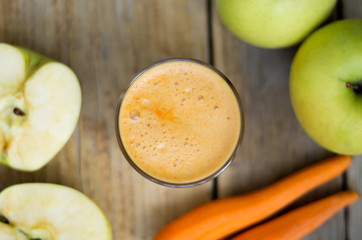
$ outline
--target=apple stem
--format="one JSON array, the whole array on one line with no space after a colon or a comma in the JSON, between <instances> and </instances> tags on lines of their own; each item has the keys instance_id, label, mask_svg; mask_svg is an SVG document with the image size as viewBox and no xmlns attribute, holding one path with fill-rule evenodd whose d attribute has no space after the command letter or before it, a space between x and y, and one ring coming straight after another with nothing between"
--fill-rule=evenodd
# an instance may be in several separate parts
<instances>
[{"instance_id":1,"label":"apple stem","mask_svg":"<svg viewBox=\"0 0 362 240\"><path fill-rule=\"evenodd\" d=\"M347 82L346 85L346 87L353 90L357 93L360 93L362 90L362 88L360 84L356 84L349 82Z\"/></svg>"},{"instance_id":2,"label":"apple stem","mask_svg":"<svg viewBox=\"0 0 362 240\"><path fill-rule=\"evenodd\" d=\"M15 109L13 111L15 115L19 116L23 116L26 114L24 112L17 108L13 108Z\"/></svg>"}]
</instances>

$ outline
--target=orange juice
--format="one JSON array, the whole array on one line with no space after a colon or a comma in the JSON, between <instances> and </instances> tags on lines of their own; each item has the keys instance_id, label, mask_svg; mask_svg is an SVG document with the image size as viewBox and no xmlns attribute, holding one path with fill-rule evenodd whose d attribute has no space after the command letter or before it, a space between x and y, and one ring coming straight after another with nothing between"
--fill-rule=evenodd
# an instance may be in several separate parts
<instances>
[{"instance_id":1,"label":"orange juice","mask_svg":"<svg viewBox=\"0 0 362 240\"><path fill-rule=\"evenodd\" d=\"M225 79L217 72L209 67L197 62L188 60L169 60L153 66L142 73L135 79L125 94L120 107L118 121L121 141L126 153L135 165L142 171L153 178L168 183L183 184L196 182L211 176L225 166L237 147L242 129L242 119L241 108L236 94Z\"/></svg>"}]
</instances>

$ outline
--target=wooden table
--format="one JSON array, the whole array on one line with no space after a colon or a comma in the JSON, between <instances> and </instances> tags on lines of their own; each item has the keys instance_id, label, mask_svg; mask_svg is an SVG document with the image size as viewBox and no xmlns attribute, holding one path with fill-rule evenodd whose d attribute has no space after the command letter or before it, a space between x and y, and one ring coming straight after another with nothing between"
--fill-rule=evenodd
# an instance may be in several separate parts
<instances>
[{"instance_id":1,"label":"wooden table","mask_svg":"<svg viewBox=\"0 0 362 240\"><path fill-rule=\"evenodd\" d=\"M75 71L82 85L83 105L78 127L69 142L53 161L40 171L33 173L23 173L0 165L0 189L20 182L48 182L62 184L79 189L99 204L111 221L115 240L150 239L161 227L182 214L212 199L245 193L270 184L289 174L331 154L314 143L301 128L293 113L288 94L288 75L291 62L298 47L279 50L264 50L249 45L234 37L220 22L215 9L216 2L205 0L6 0L0 0L0 41L27 47L68 65ZM196 58L213 64L228 76L237 88L242 98L246 117L246 130L243 143L235 161L216 181L188 189L172 189L160 186L144 179L130 167L122 155L115 136L114 119L116 103L121 93L128 85L133 76L144 67L158 60L171 57L187 57ZM351 207L341 212L305 239L343 239L362 240L362 200ZM360 156L346 174L312 192L291 206L296 207L343 189L354 189L362 193L362 160ZM331 18L362 18L362 2L358 0L343 0Z\"/></svg>"}]
</instances>

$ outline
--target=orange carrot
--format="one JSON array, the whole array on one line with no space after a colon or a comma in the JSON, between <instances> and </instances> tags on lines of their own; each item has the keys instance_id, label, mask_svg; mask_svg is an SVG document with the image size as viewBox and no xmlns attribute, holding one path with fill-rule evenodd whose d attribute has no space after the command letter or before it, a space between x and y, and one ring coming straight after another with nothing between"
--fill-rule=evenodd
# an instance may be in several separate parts
<instances>
[{"instance_id":1,"label":"orange carrot","mask_svg":"<svg viewBox=\"0 0 362 240\"><path fill-rule=\"evenodd\" d=\"M277 218L247 231L231 239L234 240L299 240L317 228L330 218L340 210L356 201L359 197L358 193L350 191L346 191L331 196L299 208Z\"/></svg>"},{"instance_id":2,"label":"orange carrot","mask_svg":"<svg viewBox=\"0 0 362 240\"><path fill-rule=\"evenodd\" d=\"M195 240L199 239L206 240L212 240L219 239L258 222L268 217L279 210L314 188L330 180L343 172L351 163L352 159L348 156L337 156L321 162L302 170L284 179L265 188L245 195L216 200L199 207L170 223L155 236L154 240Z\"/></svg>"}]
</instances>

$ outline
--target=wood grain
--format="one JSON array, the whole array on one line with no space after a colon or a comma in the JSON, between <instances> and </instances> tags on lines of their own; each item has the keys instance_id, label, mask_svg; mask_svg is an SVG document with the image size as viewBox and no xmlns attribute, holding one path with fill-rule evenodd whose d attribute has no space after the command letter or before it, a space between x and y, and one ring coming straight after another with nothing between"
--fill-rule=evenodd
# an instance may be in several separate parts
<instances>
[{"instance_id":1,"label":"wood grain","mask_svg":"<svg viewBox=\"0 0 362 240\"><path fill-rule=\"evenodd\" d=\"M83 104L78 128L69 143L48 166L36 173L23 173L12 170L4 166L0 166L0 189L19 182L54 182L74 187L84 192L99 204L111 221L115 239L151 239L154 234L168 222L191 209L211 199L211 182L199 187L187 189L172 189L156 185L144 179L130 167L121 154L115 136L115 108L121 92L125 90L136 73L148 65L165 58L176 57L188 57L208 60L207 19L206 0L185 0L181 1L157 0L111 0L107 1L87 0L62 1L52 0L0 0L0 41L27 47L69 65L76 73L81 83L83 95Z\"/></svg>"},{"instance_id":2,"label":"wood grain","mask_svg":"<svg viewBox=\"0 0 362 240\"><path fill-rule=\"evenodd\" d=\"M214 1L213 21L214 33L214 57L215 65L228 76L238 90L244 106L246 130L241 148L234 162L219 178L219 196L222 197L245 193L268 185L297 170L323 159L331 154L314 143L305 133L295 118L289 98L289 69L297 47L275 50L267 50L254 47L236 38L223 26L217 14L216 7L216 1ZM305 239L323 239L327 240L338 239L344 239L345 231L343 212L338 215ZM342 178L341 177L312 192L289 208L290 209L330 194L342 189Z\"/></svg>"},{"instance_id":3,"label":"wood grain","mask_svg":"<svg viewBox=\"0 0 362 240\"><path fill-rule=\"evenodd\" d=\"M362 202L361 200L356 203L348 208L347 213L346 223L348 227L348 240L360 240L362 236L362 227L361 229L362 221ZM354 157L354 163L349 169L347 173L347 187L356 191L362 194L362 155ZM362 2L358 0L343 0L341 5L342 9L342 17L348 19L354 18L361 19L362 17Z\"/></svg>"},{"instance_id":4,"label":"wood grain","mask_svg":"<svg viewBox=\"0 0 362 240\"><path fill-rule=\"evenodd\" d=\"M61 1L48 1L45 3L42 1L22 1L0 1L0 41L25 47L31 49L56 60L69 64L69 45L65 37L67 33L66 23L67 19L65 2ZM78 150L79 152L79 132L77 128L74 134L64 149L55 158L55 160L39 171L34 173L24 173L10 169L4 166L0 166L0 174L1 178L0 185L0 190L15 183L26 182L48 182L59 183L73 187L79 187L80 185L78 173L79 167Z\"/></svg>"},{"instance_id":5,"label":"wood grain","mask_svg":"<svg viewBox=\"0 0 362 240\"><path fill-rule=\"evenodd\" d=\"M205 60L207 56L207 46L206 11L204 1L115 1L106 3L83 1L83 5L73 5L71 32L77 33L77 38L71 39L71 44L86 48L78 53L73 55L77 64L74 68L85 72L84 85L90 82L94 87L88 85L85 90L84 101L94 101L88 108L84 108L80 125L80 133L82 141L81 160L81 171L82 185L85 192L94 197L113 220L115 239L149 239L162 227L167 223L188 210L210 199L211 193L211 184L191 189L170 189L156 185L144 179L130 167L121 154L114 136L114 114L116 105L121 92L126 89L135 74L146 66L160 59L179 56L200 58ZM91 49L93 55L89 56L94 66L81 66L86 59L83 55L86 49ZM80 15L75 13L76 9L85 8L85 13ZM87 72L91 67L94 71L93 75Z\"/></svg>"},{"instance_id":6,"label":"wood grain","mask_svg":"<svg viewBox=\"0 0 362 240\"><path fill-rule=\"evenodd\" d=\"M46 167L35 173L23 173L0 165L0 189L22 182L52 182L74 187L84 192L99 204L111 221L114 239L151 239L154 234L167 223L193 208L210 200L212 195L212 184L186 189L172 189L159 186L144 179L130 167L121 154L115 137L114 120L115 107L121 92L125 90L136 73L153 62L169 57L191 57L206 61L212 56L216 67L226 74L239 91L243 102L246 119L246 130L242 146L234 162L219 178L218 196L222 197L245 193L267 185L293 172L330 155L307 136L295 118L288 95L289 68L297 47L278 50L264 50L249 45L234 37L221 23L216 11L216 0L212 0L213 53L208 49L207 0L109 0L105 1L89 0L0 0L0 41L26 47L69 65L76 73L82 85L83 103L79 124L72 137L63 150ZM352 240L359 240L362 235L362 202L350 207L345 221L342 212L305 239L318 239L322 240L345 239L345 234ZM287 209L291 209L328 195L342 189L342 178L340 177L307 195ZM362 157L358 157L346 175L348 187L362 192ZM358 0L343 0L342 13L347 18L362 17L362 3Z\"/></svg>"}]
</instances>

